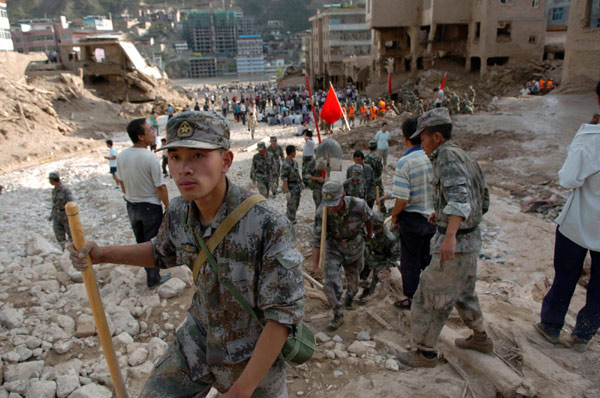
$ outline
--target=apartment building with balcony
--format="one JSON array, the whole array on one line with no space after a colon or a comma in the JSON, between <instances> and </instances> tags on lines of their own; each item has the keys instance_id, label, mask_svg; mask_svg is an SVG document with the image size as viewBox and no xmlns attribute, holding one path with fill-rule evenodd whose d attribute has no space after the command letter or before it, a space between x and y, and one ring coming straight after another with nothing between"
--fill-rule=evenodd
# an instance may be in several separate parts
<instances>
[{"instance_id":1,"label":"apartment building with balcony","mask_svg":"<svg viewBox=\"0 0 600 398\"><path fill-rule=\"evenodd\" d=\"M365 8L339 8L331 7L320 11L308 20L313 24L308 46L307 69L315 88L327 87L330 82L337 86L344 86L352 77L346 74L347 69L344 63L349 62L355 63L357 58L369 59L371 54L371 32L365 24Z\"/></svg>"},{"instance_id":2,"label":"apartment building with balcony","mask_svg":"<svg viewBox=\"0 0 600 398\"><path fill-rule=\"evenodd\" d=\"M0 0L0 51L12 51L14 48L11 34L10 29L10 25L7 13L7 5L6 0Z\"/></svg>"},{"instance_id":3,"label":"apartment building with balcony","mask_svg":"<svg viewBox=\"0 0 600 398\"><path fill-rule=\"evenodd\" d=\"M394 60L394 72L402 72L428 68L433 60L440 57L453 59L462 64L470 71L479 71L482 75L487 73L488 66L525 63L531 61L541 61L543 57L546 25L546 13L545 0L463 0L459 2L452 0L367 0L366 9L366 25L373 30L373 50L371 70L376 77L387 73L385 66L389 57Z\"/></svg>"}]
</instances>

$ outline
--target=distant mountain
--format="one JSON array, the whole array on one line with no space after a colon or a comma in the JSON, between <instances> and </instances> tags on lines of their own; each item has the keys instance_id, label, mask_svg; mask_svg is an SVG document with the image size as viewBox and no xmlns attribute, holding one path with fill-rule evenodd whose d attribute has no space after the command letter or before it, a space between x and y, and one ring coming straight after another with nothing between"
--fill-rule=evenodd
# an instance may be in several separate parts
<instances>
[{"instance_id":1,"label":"distant mountain","mask_svg":"<svg viewBox=\"0 0 600 398\"><path fill-rule=\"evenodd\" d=\"M209 0L172 0L168 1L162 0L7 0L7 8L10 20L15 21L22 19L65 16L69 19L80 18L87 15L106 15L110 13L118 15L128 8L134 8L142 4L169 7L192 8L200 7L207 4ZM339 3L343 1L327 0L212 0L215 9L231 3L243 10L245 15L253 16L256 20L258 26L264 26L267 20L276 19L284 21L286 29L295 32L310 28L308 18L315 13L316 9L327 3Z\"/></svg>"}]
</instances>

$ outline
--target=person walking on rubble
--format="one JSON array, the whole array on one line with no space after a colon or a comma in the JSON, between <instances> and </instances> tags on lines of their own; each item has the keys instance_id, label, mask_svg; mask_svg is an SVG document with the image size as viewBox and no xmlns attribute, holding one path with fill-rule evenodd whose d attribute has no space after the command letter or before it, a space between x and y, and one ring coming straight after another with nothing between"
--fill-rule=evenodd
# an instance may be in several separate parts
<instances>
[{"instance_id":1,"label":"person walking on rubble","mask_svg":"<svg viewBox=\"0 0 600 398\"><path fill-rule=\"evenodd\" d=\"M556 221L557 225L554 252L554 266L555 274L552 286L544 298L541 311L541 322L536 325L536 329L550 342L554 344L558 343L572 296L583 271L584 260L589 251L592 260L590 278L587 288L586 305L578 312L571 338L572 348L579 352L585 352L590 342L600 326L600 157L600 124L583 124L569 145L567 157L558 174L560 185L567 189L571 189L571 193Z\"/></svg>"},{"instance_id":2,"label":"person walking on rubble","mask_svg":"<svg viewBox=\"0 0 600 398\"><path fill-rule=\"evenodd\" d=\"M418 350L399 354L396 360L410 367L434 367L438 365L437 346L439 335L454 307L466 325L474 331L468 339L459 338L454 341L458 347L488 353L493 352L493 342L487 335L475 287L477 275L477 262L481 244L480 223L489 206L489 195L481 168L478 163L469 156L452 141L452 123L447 108L436 108L419 117L416 131L409 139L421 136L421 145L430 158L433 166L433 202L435 211L429 219L436 224L437 230L432 240L432 262L423 272L411 306L411 336Z\"/></svg>"},{"instance_id":3,"label":"person walking on rubble","mask_svg":"<svg viewBox=\"0 0 600 398\"><path fill-rule=\"evenodd\" d=\"M318 265L321 250L326 250L324 269L325 280L324 291L328 301L333 311L333 318L330 322L328 328L332 331L338 329L343 323L342 294L343 294L342 267L344 268L346 279L346 287L345 308L351 310L354 296L358 293L360 271L363 267L364 261L365 241L369 242L373 236L373 212L362 199L345 195L343 185L337 181L328 181L323 186L323 200L316 212L313 230L312 247L313 271L319 274ZM321 237L323 210L324 205L327 209L327 227L326 248L321 248ZM363 236L363 227L366 227L367 235Z\"/></svg>"},{"instance_id":4,"label":"person walking on rubble","mask_svg":"<svg viewBox=\"0 0 600 398\"><path fill-rule=\"evenodd\" d=\"M65 234L70 242L72 239L67 216L65 210L65 204L73 200L72 197L71 191L62 183L58 172L54 171L49 173L49 182L54 188L52 191L52 207L51 214L49 218L53 223L53 230L56 238L62 249L65 250L66 241Z\"/></svg>"}]
</instances>

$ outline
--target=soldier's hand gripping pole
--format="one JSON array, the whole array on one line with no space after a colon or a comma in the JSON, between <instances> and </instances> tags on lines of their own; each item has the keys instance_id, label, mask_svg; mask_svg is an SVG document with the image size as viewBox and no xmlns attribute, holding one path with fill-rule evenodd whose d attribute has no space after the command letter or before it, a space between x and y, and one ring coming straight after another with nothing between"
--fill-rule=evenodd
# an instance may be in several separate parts
<instances>
[{"instance_id":1,"label":"soldier's hand gripping pole","mask_svg":"<svg viewBox=\"0 0 600 398\"><path fill-rule=\"evenodd\" d=\"M117 398L127 398L127 393L112 342L111 336L96 281L90 257L87 256L88 266L82 272L83 279L92 311L99 337L108 365L109 370ZM78 206L73 202L68 202L65 206L66 213L68 217L69 226L73 240L75 250L79 250L86 244L82 225L80 220Z\"/></svg>"}]
</instances>

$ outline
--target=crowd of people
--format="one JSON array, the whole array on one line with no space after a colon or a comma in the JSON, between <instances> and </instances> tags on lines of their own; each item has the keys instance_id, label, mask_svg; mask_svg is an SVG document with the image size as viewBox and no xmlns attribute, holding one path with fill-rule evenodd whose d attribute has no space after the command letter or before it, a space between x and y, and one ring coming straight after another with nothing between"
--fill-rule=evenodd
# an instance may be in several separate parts
<instances>
[{"instance_id":1,"label":"crowd of people","mask_svg":"<svg viewBox=\"0 0 600 398\"><path fill-rule=\"evenodd\" d=\"M456 346L489 354L494 350L476 294L477 262L482 245L480 224L491 203L481 166L453 140L452 103L438 87L434 103L404 121L401 128L406 151L396 164L392 185L385 193L382 176L386 169L390 135L385 121L364 149L356 148L344 181L328 180L319 166L318 149L305 119L298 126L305 140L300 167L295 146L281 147L273 135L268 145L259 141L249 176L259 195L236 185L226 176L233 162L226 112L169 112L166 138L159 150L165 151L169 170L181 195L169 202L157 157L145 149L156 141L152 124L144 119L133 120L127 129L133 145L116 157L115 181L122 186L137 245L100 247L91 241L78 251L70 244L71 259L77 270L86 268L85 256L89 255L93 264L108 262L146 267L149 289L164 281L157 271L183 264L192 267L197 288L188 314L165 358L154 368L140 396L205 396L213 385L226 396L287 397L284 362L280 353L287 339L297 331L304 313L302 257L297 249L296 214L304 189L311 189L315 208L311 242L314 276L324 280L324 291L333 314L328 327L334 332L344 323L344 312L366 303L376 289L380 270L400 266L405 298L394 303L397 308L410 311L410 331L416 350L398 353L397 360L410 367L436 367L439 361L436 341L453 308L472 331L470 337L455 339ZM584 123L575 137L559 176L561 185L573 191L557 222L554 282L543 303L540 322L534 327L550 342L556 344L587 252L592 252L592 270L586 305L579 313L572 337L573 348L583 353L600 325L599 274L600 249L598 215L600 129L597 114L591 123ZM231 103L244 104L251 117L265 113L267 106L280 112L308 113L310 102L305 89L256 89L232 96ZM415 88L406 88L397 104L405 111L417 104ZM267 198L283 192L287 202L286 216L280 214ZM68 200L68 195L57 174L50 174L56 197ZM355 91L340 91L349 118ZM324 93L317 91L312 101L319 107ZM220 98L205 98L215 108ZM393 206L386 210L385 200L393 200ZM115 160L109 146L108 162ZM320 269L321 250L326 253ZM326 224L325 241L321 236Z\"/></svg>"}]
</instances>

